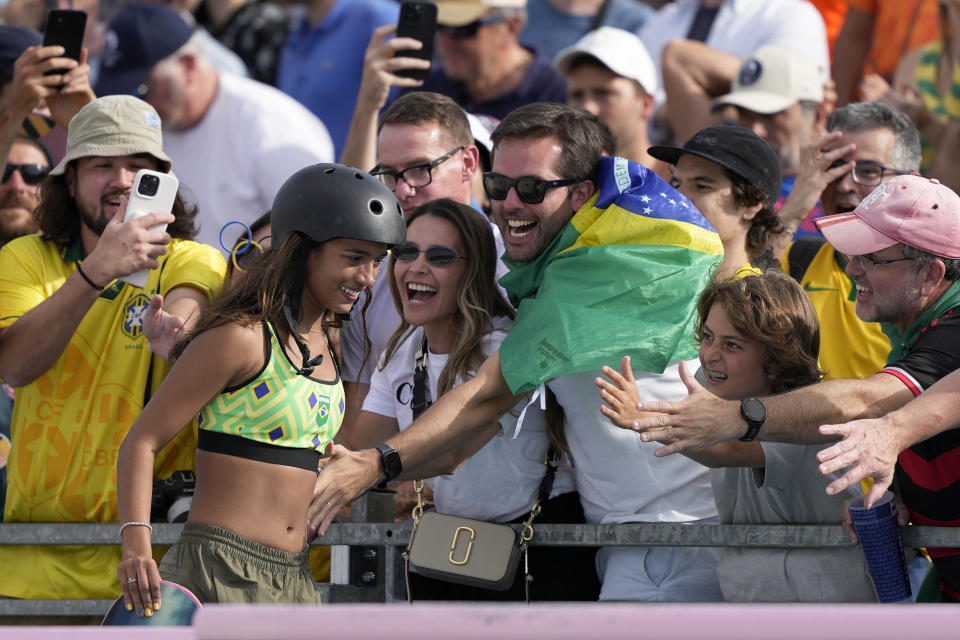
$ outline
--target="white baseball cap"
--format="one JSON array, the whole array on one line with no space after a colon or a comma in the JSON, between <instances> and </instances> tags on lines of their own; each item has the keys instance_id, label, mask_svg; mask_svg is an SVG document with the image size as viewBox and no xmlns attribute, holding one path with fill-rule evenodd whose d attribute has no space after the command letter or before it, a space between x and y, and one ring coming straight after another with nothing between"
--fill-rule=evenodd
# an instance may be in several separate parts
<instances>
[{"instance_id":1,"label":"white baseball cap","mask_svg":"<svg viewBox=\"0 0 960 640\"><path fill-rule=\"evenodd\" d=\"M629 31L607 26L603 26L586 34L576 43L561 50L554 59L553 64L555 69L564 76L568 73L570 65L578 56L585 55L592 56L616 74L634 80L639 83L646 93L653 95L657 90L657 76L656 69L648 52L639 37Z\"/></svg>"},{"instance_id":2,"label":"white baseball cap","mask_svg":"<svg viewBox=\"0 0 960 640\"><path fill-rule=\"evenodd\" d=\"M743 62L732 85L731 92L714 100L713 106L735 105L762 114L778 113L801 101L821 102L823 98L823 77L817 65L804 55L791 49L775 45L765 45L754 52Z\"/></svg>"}]
</instances>

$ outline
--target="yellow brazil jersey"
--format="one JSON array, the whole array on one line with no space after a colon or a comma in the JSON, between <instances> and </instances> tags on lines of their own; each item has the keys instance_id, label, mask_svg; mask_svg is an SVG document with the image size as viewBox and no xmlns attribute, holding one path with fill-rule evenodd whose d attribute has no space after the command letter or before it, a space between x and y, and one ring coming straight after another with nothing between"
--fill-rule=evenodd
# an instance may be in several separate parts
<instances>
[{"instance_id":1,"label":"yellow brazil jersey","mask_svg":"<svg viewBox=\"0 0 960 640\"><path fill-rule=\"evenodd\" d=\"M116 461L121 442L145 403L148 380L153 394L171 365L150 353L141 322L151 296L183 285L199 289L212 299L224 280L225 264L221 254L209 246L173 239L143 290L118 281L105 290L89 309L62 355L46 373L26 386L17 388L11 427L12 449L9 462L5 520L11 522L115 522L117 518L116 491ZM0 582L0 595L23 598L114 598L119 592L115 569L120 559L120 547L0 547L0 563L5 577ZM0 328L6 327L59 290L82 256L79 243L67 251L34 235L10 241L0 252ZM154 477L164 477L179 469L192 469L196 439L196 425L181 432L158 456Z\"/></svg>"},{"instance_id":2,"label":"yellow brazil jersey","mask_svg":"<svg viewBox=\"0 0 960 640\"><path fill-rule=\"evenodd\" d=\"M889 340L882 332L877 322L863 322L855 314L856 294L854 283L844 272L844 261L828 243L824 243L814 255L800 281L803 288L809 297L817 313L821 327L820 367L826 372L825 379L853 378L862 379L879 372L884 365L890 349ZM783 270L789 274L789 256L795 245L791 245L781 262Z\"/></svg>"}]
</instances>

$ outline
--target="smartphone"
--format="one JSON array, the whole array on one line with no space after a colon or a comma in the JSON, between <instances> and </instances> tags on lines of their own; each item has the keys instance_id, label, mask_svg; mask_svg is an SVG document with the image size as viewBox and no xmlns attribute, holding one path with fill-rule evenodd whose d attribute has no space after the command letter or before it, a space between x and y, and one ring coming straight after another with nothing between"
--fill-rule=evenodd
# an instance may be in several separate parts
<instances>
[{"instance_id":1,"label":"smartphone","mask_svg":"<svg viewBox=\"0 0 960 640\"><path fill-rule=\"evenodd\" d=\"M86 12L77 10L52 9L47 12L46 23L44 29L43 46L51 46L58 45L64 47L65 53L62 57L71 58L79 62L81 53L87 16ZM44 75L58 74L62 70L50 70Z\"/></svg>"},{"instance_id":2,"label":"smartphone","mask_svg":"<svg viewBox=\"0 0 960 640\"><path fill-rule=\"evenodd\" d=\"M400 8L397 32L396 37L409 37L420 41L424 45L418 50L402 50L396 52L395 57L411 57L432 61L434 46L434 41L437 29L437 6L430 2L423 2L403 1ZM397 70L396 75L420 80L424 80L429 76L430 69Z\"/></svg>"},{"instance_id":3,"label":"smartphone","mask_svg":"<svg viewBox=\"0 0 960 640\"><path fill-rule=\"evenodd\" d=\"M135 176L133 186L127 204L124 222L128 222L152 213L171 213L179 185L178 179L170 174L145 169L141 169ZM144 288L149 274L150 269L143 269L120 279L137 287ZM167 225L162 223L149 229L165 230Z\"/></svg>"}]
</instances>

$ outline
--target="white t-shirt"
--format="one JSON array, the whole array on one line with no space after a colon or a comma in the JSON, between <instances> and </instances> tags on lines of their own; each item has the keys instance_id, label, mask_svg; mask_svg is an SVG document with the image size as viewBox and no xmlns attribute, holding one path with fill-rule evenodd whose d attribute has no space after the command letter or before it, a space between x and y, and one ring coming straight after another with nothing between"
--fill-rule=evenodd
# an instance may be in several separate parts
<instances>
[{"instance_id":1,"label":"white t-shirt","mask_svg":"<svg viewBox=\"0 0 960 640\"><path fill-rule=\"evenodd\" d=\"M655 522L689 522L717 516L707 468L681 455L656 458L652 452L662 444L641 442L638 433L616 426L600 412L601 398L594 381L600 372L585 372L561 377L547 383L564 410L564 426L586 519L590 523ZM673 363L662 374L634 371L641 398L647 400L680 401L689 394L679 376L678 363ZM686 363L689 370L696 370L696 360Z\"/></svg>"},{"instance_id":2,"label":"white t-shirt","mask_svg":"<svg viewBox=\"0 0 960 640\"><path fill-rule=\"evenodd\" d=\"M186 192L186 199L199 205L197 241L222 249L219 238L221 228L229 221L239 221L249 224L268 211L280 186L295 172L307 166L334 160L333 145L326 129L318 118L289 96L266 84L228 74L220 74L217 95L204 117L195 127L181 131L164 130L164 149L171 158L174 171ZM241 227L234 225L227 230L224 240L228 247L243 232Z\"/></svg>"},{"instance_id":3,"label":"white t-shirt","mask_svg":"<svg viewBox=\"0 0 960 640\"><path fill-rule=\"evenodd\" d=\"M771 44L781 45L803 54L821 68L824 80L830 78L830 68L826 29L821 15L811 3L805 0L727 0L721 5L704 44L743 59L761 46ZM700 4L700 0L679 0L664 6L646 22L640 35L659 73L659 89L656 96L658 105L665 101L661 68L661 55L663 47L672 40L686 38Z\"/></svg>"},{"instance_id":4,"label":"white t-shirt","mask_svg":"<svg viewBox=\"0 0 960 640\"><path fill-rule=\"evenodd\" d=\"M534 405L526 411L520 435L513 439L517 417L526 403L522 402L500 418L501 431L496 435L452 474L426 480L433 490L437 512L490 521L505 522L525 514L532 507L545 470L543 460L549 445L545 415ZM400 346L384 370L377 367L373 374L363 410L395 418L401 431L407 429L413 421L411 406L413 383L414 359L422 338L422 328L417 328ZM427 379L429 399L435 401L437 397L437 384L448 355L429 353L427 360ZM484 339L482 346L484 353L489 355L497 351L512 323L507 317L497 317L494 322L495 330ZM573 491L573 481L570 472L561 467L556 474L552 496Z\"/></svg>"},{"instance_id":5,"label":"white t-shirt","mask_svg":"<svg viewBox=\"0 0 960 640\"><path fill-rule=\"evenodd\" d=\"M372 289L372 300L365 314L366 328L371 345L366 365L360 370L364 355L364 320L361 316L361 310L366 302L366 293L363 293L351 312L351 320L345 323L341 331L341 348L343 361L341 375L344 381L369 384L372 372L390 337L401 324L401 317L395 306L389 285L389 261L385 261L383 266L379 271ZM501 234L497 226L491 223L498 256L502 256L505 251ZM509 271L502 259L497 259L496 272L497 280ZM506 292L498 285L503 297L507 298Z\"/></svg>"}]
</instances>

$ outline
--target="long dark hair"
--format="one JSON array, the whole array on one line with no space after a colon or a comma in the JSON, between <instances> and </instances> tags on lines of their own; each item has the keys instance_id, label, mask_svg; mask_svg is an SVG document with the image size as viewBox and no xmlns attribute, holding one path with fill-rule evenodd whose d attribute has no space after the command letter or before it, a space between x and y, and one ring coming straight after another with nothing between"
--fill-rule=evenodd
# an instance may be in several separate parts
<instances>
[{"instance_id":1,"label":"long dark hair","mask_svg":"<svg viewBox=\"0 0 960 640\"><path fill-rule=\"evenodd\" d=\"M321 246L300 232L289 232L279 246L274 245L255 261L239 283L223 292L200 316L192 330L177 343L171 352L171 357L176 358L180 356L193 338L210 329L233 322L248 325L269 321L289 329L283 319L283 305L295 280L297 266L306 258L309 252ZM321 324L324 329L341 327L341 321L333 311L326 311Z\"/></svg>"},{"instance_id":2,"label":"long dark hair","mask_svg":"<svg viewBox=\"0 0 960 640\"><path fill-rule=\"evenodd\" d=\"M46 177L40 185L40 198L35 214L43 239L65 248L72 246L80 239L81 220L79 211L74 197L70 195L65 174ZM178 191L172 210L176 220L167 226L167 233L173 238L192 240L197 231L195 220L197 213L197 207L187 206Z\"/></svg>"},{"instance_id":3,"label":"long dark hair","mask_svg":"<svg viewBox=\"0 0 960 640\"><path fill-rule=\"evenodd\" d=\"M496 270L497 256L495 240L489 223L484 216L468 206L449 199L439 199L421 205L407 219L408 228L418 217L431 216L447 220L456 228L468 253L466 257L467 266L458 293L456 318L451 320L458 328L447 362L437 382L437 392L441 394L453 387L457 379L465 380L477 371L486 358L481 347L483 338L493 329L493 319L498 316L514 317L515 313L496 286ZM401 324L388 341L383 366L394 356L398 348L412 329L403 317L401 295L393 275L396 259L390 258L389 282L395 305L401 316Z\"/></svg>"}]
</instances>

